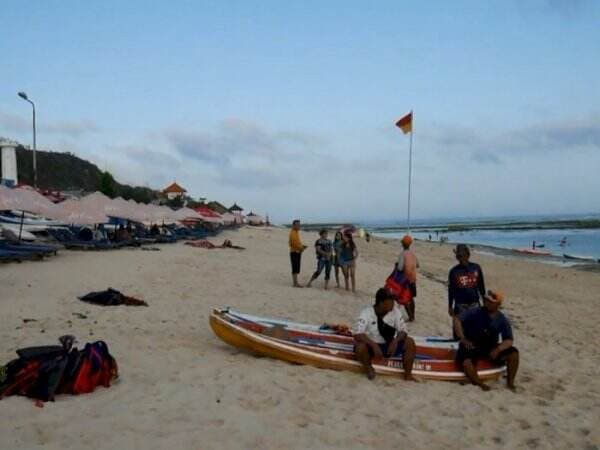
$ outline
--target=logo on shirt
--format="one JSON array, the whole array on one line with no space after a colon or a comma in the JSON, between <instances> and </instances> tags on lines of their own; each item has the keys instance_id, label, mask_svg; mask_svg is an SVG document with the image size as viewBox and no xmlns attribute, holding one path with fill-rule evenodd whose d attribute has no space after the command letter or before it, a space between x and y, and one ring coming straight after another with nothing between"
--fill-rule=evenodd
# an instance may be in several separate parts
<instances>
[{"instance_id":1,"label":"logo on shirt","mask_svg":"<svg viewBox=\"0 0 600 450\"><path fill-rule=\"evenodd\" d=\"M472 272L464 275L460 275L456 277L457 286L460 288L472 289L477 288L478 284L478 272Z\"/></svg>"}]
</instances>

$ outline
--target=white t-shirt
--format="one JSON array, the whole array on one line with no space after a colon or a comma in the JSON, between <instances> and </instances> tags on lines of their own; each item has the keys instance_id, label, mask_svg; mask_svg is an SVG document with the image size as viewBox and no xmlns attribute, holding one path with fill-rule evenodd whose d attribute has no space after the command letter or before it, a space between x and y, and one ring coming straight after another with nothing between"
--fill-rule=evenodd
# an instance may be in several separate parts
<instances>
[{"instance_id":1,"label":"white t-shirt","mask_svg":"<svg viewBox=\"0 0 600 450\"><path fill-rule=\"evenodd\" d=\"M354 334L365 334L372 340L377 343L384 344L385 340L379 332L377 324L377 316L372 305L364 308L361 312L355 325L352 330ZM393 310L391 311L383 317L383 321L390 326L394 327L399 332L403 332L407 333L407 328L401 311L397 305L395 305Z\"/></svg>"}]
</instances>

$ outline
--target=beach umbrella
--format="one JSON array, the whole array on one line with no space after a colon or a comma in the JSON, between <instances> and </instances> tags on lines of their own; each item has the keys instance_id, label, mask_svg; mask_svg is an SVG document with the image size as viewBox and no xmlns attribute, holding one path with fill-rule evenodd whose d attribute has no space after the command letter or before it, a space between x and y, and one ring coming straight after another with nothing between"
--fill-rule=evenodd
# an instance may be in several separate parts
<instances>
[{"instance_id":1,"label":"beach umbrella","mask_svg":"<svg viewBox=\"0 0 600 450\"><path fill-rule=\"evenodd\" d=\"M174 211L167 207L163 206L156 206L154 212L154 216L155 222L170 223L174 223L178 221Z\"/></svg>"},{"instance_id":2,"label":"beach umbrella","mask_svg":"<svg viewBox=\"0 0 600 450\"><path fill-rule=\"evenodd\" d=\"M19 241L21 238L25 211L45 217L52 218L56 208L55 204L50 201L45 197L32 188L28 187L24 187L11 189L3 187L0 193L0 209L12 209L22 211L21 217L21 221L19 229Z\"/></svg>"},{"instance_id":3,"label":"beach umbrella","mask_svg":"<svg viewBox=\"0 0 600 450\"><path fill-rule=\"evenodd\" d=\"M200 219L203 217L193 209L187 207L183 207L174 212L174 217L178 219L178 221L183 221L187 219Z\"/></svg>"},{"instance_id":4,"label":"beach umbrella","mask_svg":"<svg viewBox=\"0 0 600 450\"><path fill-rule=\"evenodd\" d=\"M53 203L41 194L32 188L28 187L22 187L14 189L18 203L17 209L37 214L46 217L50 217L57 206Z\"/></svg>"},{"instance_id":5,"label":"beach umbrella","mask_svg":"<svg viewBox=\"0 0 600 450\"><path fill-rule=\"evenodd\" d=\"M224 224L224 222L221 215L210 209L205 207L199 207L194 210L201 216L203 221L211 223Z\"/></svg>"},{"instance_id":6,"label":"beach umbrella","mask_svg":"<svg viewBox=\"0 0 600 450\"><path fill-rule=\"evenodd\" d=\"M111 206L114 207L114 211L115 217L117 217L137 222L143 222L145 215L142 214L137 205L129 202L120 197L119 197L111 201Z\"/></svg>"},{"instance_id":7,"label":"beach umbrella","mask_svg":"<svg viewBox=\"0 0 600 450\"><path fill-rule=\"evenodd\" d=\"M63 202L57 205L54 218L71 224L84 225L103 223L109 222L109 219L103 212L93 208L86 204L78 200L71 199Z\"/></svg>"},{"instance_id":8,"label":"beach umbrella","mask_svg":"<svg viewBox=\"0 0 600 450\"><path fill-rule=\"evenodd\" d=\"M17 195L13 189L0 185L0 211L17 209Z\"/></svg>"}]
</instances>

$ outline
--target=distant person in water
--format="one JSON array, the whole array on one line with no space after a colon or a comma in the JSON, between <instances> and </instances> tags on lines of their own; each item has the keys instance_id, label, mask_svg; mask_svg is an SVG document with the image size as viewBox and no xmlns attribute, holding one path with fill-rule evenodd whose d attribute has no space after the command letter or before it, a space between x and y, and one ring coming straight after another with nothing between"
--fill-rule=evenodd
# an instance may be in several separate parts
<instances>
[{"instance_id":1,"label":"distant person in water","mask_svg":"<svg viewBox=\"0 0 600 450\"><path fill-rule=\"evenodd\" d=\"M458 315L467 310L480 306L480 299L485 293L485 286L483 273L481 267L477 264L470 261L470 251L466 244L458 244L454 251L458 264L450 270L448 280L448 314L452 317Z\"/></svg>"},{"instance_id":2,"label":"distant person in water","mask_svg":"<svg viewBox=\"0 0 600 450\"><path fill-rule=\"evenodd\" d=\"M356 264L356 260L358 256L358 252L351 233L350 231L345 231L342 235L342 243L340 247L339 262L341 268L344 276L345 285L345 289L349 291L349 279L352 287L352 292L356 292L356 282L355 278Z\"/></svg>"},{"instance_id":3,"label":"distant person in water","mask_svg":"<svg viewBox=\"0 0 600 450\"><path fill-rule=\"evenodd\" d=\"M343 241L342 234L340 230L335 233L333 244L334 257L333 258L333 263L335 275L336 285L337 288L340 288L339 274L340 268L339 257L341 253L341 248Z\"/></svg>"},{"instance_id":4,"label":"distant person in water","mask_svg":"<svg viewBox=\"0 0 600 450\"><path fill-rule=\"evenodd\" d=\"M312 282L319 277L322 271L325 270L325 276L324 287L327 291L331 273L333 252L333 245L332 241L328 239L328 233L326 229L322 229L319 233L320 238L315 241L315 249L317 260L317 268L307 285L307 287L311 287Z\"/></svg>"},{"instance_id":5,"label":"distant person in water","mask_svg":"<svg viewBox=\"0 0 600 450\"><path fill-rule=\"evenodd\" d=\"M532 245L532 249L535 250L536 248L536 242L537 241L533 240Z\"/></svg>"},{"instance_id":6,"label":"distant person in water","mask_svg":"<svg viewBox=\"0 0 600 450\"><path fill-rule=\"evenodd\" d=\"M402 313L398 307L393 296L384 287L377 291L374 305L364 308L360 314L353 330L356 357L363 366L369 379L374 379L376 374L372 364L373 358L403 357L404 379L416 381L412 375L412 369L416 351L415 341L407 333L407 328Z\"/></svg>"},{"instance_id":7,"label":"distant person in water","mask_svg":"<svg viewBox=\"0 0 600 450\"><path fill-rule=\"evenodd\" d=\"M413 242L413 238L409 235L405 235L401 240L402 248L396 264L397 270L402 271L408 283L408 288L410 292L410 301L406 304L404 306L409 318L410 323L415 320L415 298L417 294L416 282L417 276L417 269L419 266L418 260L414 252L410 248Z\"/></svg>"},{"instance_id":8,"label":"distant person in water","mask_svg":"<svg viewBox=\"0 0 600 450\"><path fill-rule=\"evenodd\" d=\"M455 333L460 341L459 348L456 355L456 361L463 369L470 382L486 391L491 389L481 381L477 373L476 366L478 360L487 358L498 364L507 364L507 388L515 390L514 380L519 366L519 352L513 345L513 336L511 324L504 314L499 309L505 297L499 292L489 291L483 296L484 306L469 310L454 318Z\"/></svg>"},{"instance_id":9,"label":"distant person in water","mask_svg":"<svg viewBox=\"0 0 600 450\"><path fill-rule=\"evenodd\" d=\"M292 271L293 287L303 287L298 281L298 276L301 269L301 256L307 246L302 243L300 235L300 228L301 230L300 220L294 220L289 235L290 258Z\"/></svg>"}]
</instances>

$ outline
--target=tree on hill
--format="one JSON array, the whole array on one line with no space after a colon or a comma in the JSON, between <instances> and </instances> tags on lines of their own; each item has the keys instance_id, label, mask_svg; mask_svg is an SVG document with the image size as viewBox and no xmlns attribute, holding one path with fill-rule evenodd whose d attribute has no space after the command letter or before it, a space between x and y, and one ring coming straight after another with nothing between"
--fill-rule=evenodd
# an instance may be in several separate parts
<instances>
[{"instance_id":1,"label":"tree on hill","mask_svg":"<svg viewBox=\"0 0 600 450\"><path fill-rule=\"evenodd\" d=\"M105 195L110 198L115 198L117 195L117 189L116 183L112 175L108 171L104 171L100 177L99 188L100 192L101 192Z\"/></svg>"}]
</instances>

